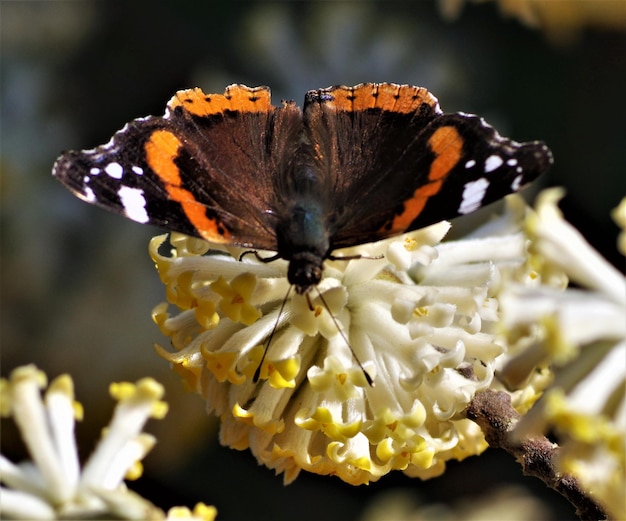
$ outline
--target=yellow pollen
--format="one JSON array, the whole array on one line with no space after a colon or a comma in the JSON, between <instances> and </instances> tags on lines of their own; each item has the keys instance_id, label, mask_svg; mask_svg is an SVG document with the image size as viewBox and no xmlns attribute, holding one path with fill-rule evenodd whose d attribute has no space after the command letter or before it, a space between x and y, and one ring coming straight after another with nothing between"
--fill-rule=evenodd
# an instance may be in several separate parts
<instances>
[{"instance_id":1,"label":"yellow pollen","mask_svg":"<svg viewBox=\"0 0 626 521\"><path fill-rule=\"evenodd\" d=\"M427 308L425 307L418 307L414 309L413 314L419 317L429 316L428 315L429 313Z\"/></svg>"},{"instance_id":2,"label":"yellow pollen","mask_svg":"<svg viewBox=\"0 0 626 521\"><path fill-rule=\"evenodd\" d=\"M415 250L418 244L416 239L411 237L404 239L404 247L407 251L411 251Z\"/></svg>"}]
</instances>

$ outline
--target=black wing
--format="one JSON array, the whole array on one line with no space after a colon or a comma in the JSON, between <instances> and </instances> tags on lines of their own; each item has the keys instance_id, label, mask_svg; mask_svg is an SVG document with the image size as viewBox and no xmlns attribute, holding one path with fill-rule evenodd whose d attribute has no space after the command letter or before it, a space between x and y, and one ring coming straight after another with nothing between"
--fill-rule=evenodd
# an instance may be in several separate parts
<instances>
[{"instance_id":1,"label":"black wing","mask_svg":"<svg viewBox=\"0 0 626 521\"><path fill-rule=\"evenodd\" d=\"M541 142L520 144L503 138L479 117L462 114L443 115L436 99L423 88L390 84L364 84L353 87L337 87L308 92L304 108L305 131L313 144L311 155L321 185L329 187L327 197L333 249L374 241L468 213L518 190L547 170L552 160L550 152Z\"/></svg>"},{"instance_id":2,"label":"black wing","mask_svg":"<svg viewBox=\"0 0 626 521\"><path fill-rule=\"evenodd\" d=\"M91 150L65 152L55 163L53 174L80 198L140 222L154 224L167 229L201 237L213 242L235 244L276 251L275 223L276 219L275 180L277 172L290 169L302 130L302 113L293 103L285 103L280 109L271 105L269 88L265 87L249 88L242 85L230 85L223 95L206 95L199 89L180 91L169 101L165 117L151 117L135 120L114 135L110 142Z\"/></svg>"}]
</instances>

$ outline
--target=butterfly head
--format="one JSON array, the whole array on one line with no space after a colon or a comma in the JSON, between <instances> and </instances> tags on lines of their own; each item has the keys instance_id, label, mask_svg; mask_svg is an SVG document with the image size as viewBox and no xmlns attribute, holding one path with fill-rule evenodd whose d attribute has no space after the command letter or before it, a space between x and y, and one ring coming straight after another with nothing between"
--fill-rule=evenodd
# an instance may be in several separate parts
<instances>
[{"instance_id":1,"label":"butterfly head","mask_svg":"<svg viewBox=\"0 0 626 521\"><path fill-rule=\"evenodd\" d=\"M289 263L287 278L290 284L294 285L298 294L306 294L311 288L319 283L322 277L323 269L323 258L315 253L308 251L295 252Z\"/></svg>"}]
</instances>

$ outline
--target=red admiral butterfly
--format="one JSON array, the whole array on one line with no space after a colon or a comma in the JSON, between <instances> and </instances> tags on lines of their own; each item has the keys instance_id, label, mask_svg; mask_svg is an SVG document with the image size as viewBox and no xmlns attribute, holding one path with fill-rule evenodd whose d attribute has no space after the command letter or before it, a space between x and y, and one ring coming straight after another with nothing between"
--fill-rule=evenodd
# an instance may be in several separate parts
<instances>
[{"instance_id":1,"label":"red admiral butterfly","mask_svg":"<svg viewBox=\"0 0 626 521\"><path fill-rule=\"evenodd\" d=\"M271 105L269 88L230 85L223 94L205 94L199 88L177 92L168 104L164 117L147 117L131 121L106 144L90 150L66 152L57 159L53 172L80 199L106 208L141 223L149 223L212 241L277 252L276 256L289 261L288 279L302 295L321 280L324 260L336 249L375 241L473 211L518 190L547 170L553 159L549 150L542 142L518 143L502 137L480 117L461 113L443 114L435 97L423 88L406 85L368 83L350 87L341 86L307 92L302 110L291 100L278 107Z\"/></svg>"}]
</instances>

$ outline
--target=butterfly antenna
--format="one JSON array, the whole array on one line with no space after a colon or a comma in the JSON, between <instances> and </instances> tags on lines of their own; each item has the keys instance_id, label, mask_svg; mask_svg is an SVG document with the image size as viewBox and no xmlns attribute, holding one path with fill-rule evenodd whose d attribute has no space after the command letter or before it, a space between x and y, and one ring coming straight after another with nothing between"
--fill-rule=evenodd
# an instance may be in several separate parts
<instances>
[{"instance_id":1,"label":"butterfly antenna","mask_svg":"<svg viewBox=\"0 0 626 521\"><path fill-rule=\"evenodd\" d=\"M315 288L318 295L324 307L328 312L331 318L339 333L349 348L352 355L354 359L357 363L370 387L374 387L374 383L371 377L366 371L357 356L354 350L343 331L340 327L337 320L331 311L327 303L322 294L316 286Z\"/></svg>"},{"instance_id":2,"label":"butterfly antenna","mask_svg":"<svg viewBox=\"0 0 626 521\"><path fill-rule=\"evenodd\" d=\"M288 299L292 286L289 287L280 307L275 324L274 325L266 343L264 351L261 360L257 367L253 376L253 383L257 383L259 379L262 366L268 351L270 345L274 335L277 329L281 315L283 314L284 308Z\"/></svg>"}]
</instances>

